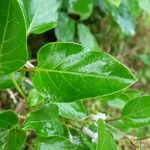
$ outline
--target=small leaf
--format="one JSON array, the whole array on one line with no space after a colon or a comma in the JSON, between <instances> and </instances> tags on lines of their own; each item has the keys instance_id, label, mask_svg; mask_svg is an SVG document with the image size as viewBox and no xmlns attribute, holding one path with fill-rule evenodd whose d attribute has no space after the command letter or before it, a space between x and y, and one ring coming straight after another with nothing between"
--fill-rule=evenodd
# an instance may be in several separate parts
<instances>
[{"instance_id":1,"label":"small leaf","mask_svg":"<svg viewBox=\"0 0 150 150\"><path fill-rule=\"evenodd\" d=\"M51 43L41 48L38 54L38 67L36 68L36 72L34 77L33 82L36 88L44 98L50 100L58 102L72 102L81 99L94 97L101 96L113 93L128 87L135 82L135 79L129 70L124 66L112 57L102 52L94 51L80 45L72 43Z\"/></svg>"},{"instance_id":2,"label":"small leaf","mask_svg":"<svg viewBox=\"0 0 150 150\"><path fill-rule=\"evenodd\" d=\"M99 0L99 6L103 12L104 11L107 15L110 14L111 14L113 19L114 19L114 20L119 26L122 32L127 35L131 35L131 36L135 34L135 20L136 18L139 14L139 9L137 3L137 1L135 0L134 1L132 5L129 0L129 3L128 0L122 0L119 6L117 7L113 5L109 2L107 1L109 0Z\"/></svg>"},{"instance_id":3,"label":"small leaf","mask_svg":"<svg viewBox=\"0 0 150 150\"><path fill-rule=\"evenodd\" d=\"M35 147L35 150L77 150L76 146L66 139L62 137L54 136L55 137L44 138L40 138L36 139L34 143Z\"/></svg>"},{"instance_id":4,"label":"small leaf","mask_svg":"<svg viewBox=\"0 0 150 150\"><path fill-rule=\"evenodd\" d=\"M25 18L26 22L27 34L33 33L38 34L39 34L48 30L55 27L57 23L58 15L58 9L61 3L61 0L44 0L44 2L43 4L43 0L21 0L19 1L23 11Z\"/></svg>"},{"instance_id":5,"label":"small leaf","mask_svg":"<svg viewBox=\"0 0 150 150\"><path fill-rule=\"evenodd\" d=\"M117 150L117 145L114 140L112 136L106 129L104 122L101 120L99 120L98 123L98 141L97 150Z\"/></svg>"},{"instance_id":6,"label":"small leaf","mask_svg":"<svg viewBox=\"0 0 150 150\"><path fill-rule=\"evenodd\" d=\"M147 126L145 125L150 125L150 96L141 96L143 97L138 97L131 100L126 104L122 111L122 120L129 126L134 128L138 127Z\"/></svg>"},{"instance_id":7,"label":"small leaf","mask_svg":"<svg viewBox=\"0 0 150 150\"><path fill-rule=\"evenodd\" d=\"M93 1L91 0L85 0L87 1L83 0L69 0L69 4L68 9L69 13L70 13L74 14L79 15L81 20L87 19L91 14L93 10Z\"/></svg>"},{"instance_id":8,"label":"small leaf","mask_svg":"<svg viewBox=\"0 0 150 150\"><path fill-rule=\"evenodd\" d=\"M59 109L59 115L65 118L79 120L83 119L87 117L85 110L81 101L75 101L77 102L67 103L57 103L57 105Z\"/></svg>"},{"instance_id":9,"label":"small leaf","mask_svg":"<svg viewBox=\"0 0 150 150\"><path fill-rule=\"evenodd\" d=\"M78 24L78 31L79 41L80 41L82 45L86 46L93 50L98 50L99 48L98 44L94 36L91 32L89 28L83 24L79 23L81 24Z\"/></svg>"},{"instance_id":10,"label":"small leaf","mask_svg":"<svg viewBox=\"0 0 150 150\"><path fill-rule=\"evenodd\" d=\"M37 135L38 133L38 136L45 137L47 137L57 135L62 135L63 131L63 129L58 120L58 107L56 105L52 104L48 104L41 107L41 108L28 114L26 117L25 121L23 125L23 129L26 130L34 130Z\"/></svg>"},{"instance_id":11,"label":"small leaf","mask_svg":"<svg viewBox=\"0 0 150 150\"><path fill-rule=\"evenodd\" d=\"M28 54L27 55L26 44L26 35L24 19L20 8L17 0L4 0L6 1L1 0L0 5L0 76L3 75L5 75L15 71L19 69L24 65L27 60Z\"/></svg>"},{"instance_id":12,"label":"small leaf","mask_svg":"<svg viewBox=\"0 0 150 150\"><path fill-rule=\"evenodd\" d=\"M0 128L7 129L8 129L14 126L18 123L18 118L16 114L15 112L14 114L14 112L10 110L5 110L7 111L1 111L0 114Z\"/></svg>"},{"instance_id":13,"label":"small leaf","mask_svg":"<svg viewBox=\"0 0 150 150\"><path fill-rule=\"evenodd\" d=\"M66 15L68 14L62 13L61 13L59 17L57 25L55 29L55 33L58 41L66 42L67 41L74 41L75 31L75 22L70 18L68 18L70 17Z\"/></svg>"},{"instance_id":14,"label":"small leaf","mask_svg":"<svg viewBox=\"0 0 150 150\"><path fill-rule=\"evenodd\" d=\"M44 102L44 99L43 98L36 89L32 89L34 90L31 90L27 99L27 102L28 106L33 107L38 105Z\"/></svg>"},{"instance_id":15,"label":"small leaf","mask_svg":"<svg viewBox=\"0 0 150 150\"><path fill-rule=\"evenodd\" d=\"M14 88L12 87L14 87L14 83L12 81L11 76L12 76L14 80L15 78L15 80L19 85L21 83L24 77L24 73L19 72L16 72L6 75L0 77L0 89Z\"/></svg>"}]
</instances>

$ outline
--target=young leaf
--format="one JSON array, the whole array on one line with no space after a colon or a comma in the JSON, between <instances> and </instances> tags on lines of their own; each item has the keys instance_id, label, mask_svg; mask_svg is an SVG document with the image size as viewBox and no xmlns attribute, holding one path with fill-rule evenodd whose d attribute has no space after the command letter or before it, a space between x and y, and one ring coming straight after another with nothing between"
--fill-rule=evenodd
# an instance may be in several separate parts
<instances>
[{"instance_id":1,"label":"young leaf","mask_svg":"<svg viewBox=\"0 0 150 150\"><path fill-rule=\"evenodd\" d=\"M44 3L43 0L20 0L20 4L22 8L25 18L26 22L27 34L33 33L38 34L39 34L48 30L55 27L57 23L58 15L58 9L61 3L61 0L44 0Z\"/></svg>"},{"instance_id":2,"label":"young leaf","mask_svg":"<svg viewBox=\"0 0 150 150\"><path fill-rule=\"evenodd\" d=\"M69 13L75 14L80 16L80 20L81 19L83 20L88 18L91 14L93 10L93 1L91 0L85 0L87 1L83 0L69 0L69 4L68 9Z\"/></svg>"},{"instance_id":3,"label":"young leaf","mask_svg":"<svg viewBox=\"0 0 150 150\"><path fill-rule=\"evenodd\" d=\"M11 77L14 77L12 78L16 80L15 81L19 84L21 83L24 77L24 74L20 72L16 72L6 75L0 77L0 89L2 89L13 88L14 86L13 82L12 81Z\"/></svg>"},{"instance_id":4,"label":"young leaf","mask_svg":"<svg viewBox=\"0 0 150 150\"><path fill-rule=\"evenodd\" d=\"M13 150L16 150L21 149L22 146L25 140L26 136L25 137L25 132L23 131L19 131L21 130L16 129L16 125L18 124L18 118L16 114L12 111L10 110L6 110L8 111L4 111L0 112L0 148L3 150L12 150L13 147Z\"/></svg>"},{"instance_id":5,"label":"young leaf","mask_svg":"<svg viewBox=\"0 0 150 150\"><path fill-rule=\"evenodd\" d=\"M150 125L150 96L140 96L142 97L138 97L131 100L126 104L122 111L122 119L128 126L133 127L140 127L148 125Z\"/></svg>"},{"instance_id":6,"label":"young leaf","mask_svg":"<svg viewBox=\"0 0 150 150\"><path fill-rule=\"evenodd\" d=\"M114 140L112 136L106 129L104 122L101 120L99 120L98 123L98 139L97 150L117 150L117 145Z\"/></svg>"},{"instance_id":7,"label":"young leaf","mask_svg":"<svg viewBox=\"0 0 150 150\"><path fill-rule=\"evenodd\" d=\"M77 147L68 140L62 137L54 136L55 137L44 138L40 138L36 139L34 143L35 147L35 150L46 150L44 149L49 150L77 150Z\"/></svg>"},{"instance_id":8,"label":"young leaf","mask_svg":"<svg viewBox=\"0 0 150 150\"><path fill-rule=\"evenodd\" d=\"M135 79L129 70L115 59L109 55L98 51L94 51L80 45L72 43L51 43L41 48L38 54L38 67L36 68L36 72L34 77L33 82L36 88L41 94L41 95L47 99L58 102L70 102L81 99L99 96L110 94L128 87L135 82Z\"/></svg>"},{"instance_id":9,"label":"young leaf","mask_svg":"<svg viewBox=\"0 0 150 150\"><path fill-rule=\"evenodd\" d=\"M2 73L2 75L5 75L15 71L22 67L25 63L27 59L28 56L26 48L26 35L24 19L20 8L17 0L4 0L6 1L0 0L0 77Z\"/></svg>"},{"instance_id":10,"label":"young leaf","mask_svg":"<svg viewBox=\"0 0 150 150\"><path fill-rule=\"evenodd\" d=\"M41 108L28 114L23 125L23 129L26 130L31 130L31 129L35 131L35 133L42 137L47 137L57 135L62 135L63 131L63 129L59 122L58 121L58 107L56 105L52 104L48 104L41 107Z\"/></svg>"},{"instance_id":11,"label":"young leaf","mask_svg":"<svg viewBox=\"0 0 150 150\"><path fill-rule=\"evenodd\" d=\"M55 33L58 41L66 42L67 41L74 41L75 29L75 22L70 18L68 18L70 17L66 15L68 14L62 13L61 13L59 17L57 25L55 29Z\"/></svg>"},{"instance_id":12,"label":"young leaf","mask_svg":"<svg viewBox=\"0 0 150 150\"><path fill-rule=\"evenodd\" d=\"M57 103L57 105L59 109L59 115L65 118L79 120L86 118L87 115L86 114L85 110L81 101L75 101L77 102L67 103Z\"/></svg>"},{"instance_id":13,"label":"young leaf","mask_svg":"<svg viewBox=\"0 0 150 150\"><path fill-rule=\"evenodd\" d=\"M78 24L78 31L79 41L80 41L82 45L86 46L93 50L98 50L99 48L98 44L94 36L91 32L89 28L83 24L79 23L81 24Z\"/></svg>"}]
</instances>

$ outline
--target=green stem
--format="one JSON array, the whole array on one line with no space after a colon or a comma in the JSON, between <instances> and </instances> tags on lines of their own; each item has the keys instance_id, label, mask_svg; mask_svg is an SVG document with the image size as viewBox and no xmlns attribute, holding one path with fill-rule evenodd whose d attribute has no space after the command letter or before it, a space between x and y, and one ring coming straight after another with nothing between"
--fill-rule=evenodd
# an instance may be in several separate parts
<instances>
[{"instance_id":1,"label":"green stem","mask_svg":"<svg viewBox=\"0 0 150 150\"><path fill-rule=\"evenodd\" d=\"M17 90L20 94L25 100L27 99L23 91L14 78L11 76L12 81L15 86Z\"/></svg>"}]
</instances>

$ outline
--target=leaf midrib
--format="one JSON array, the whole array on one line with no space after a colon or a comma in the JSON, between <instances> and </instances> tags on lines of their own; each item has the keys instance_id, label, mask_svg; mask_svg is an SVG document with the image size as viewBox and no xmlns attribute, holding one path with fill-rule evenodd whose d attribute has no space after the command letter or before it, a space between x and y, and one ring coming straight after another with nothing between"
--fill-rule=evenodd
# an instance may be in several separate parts
<instances>
[{"instance_id":1,"label":"leaf midrib","mask_svg":"<svg viewBox=\"0 0 150 150\"><path fill-rule=\"evenodd\" d=\"M105 78L114 79L112 78L119 80L117 79L122 80L122 79L127 81L131 80L129 81L133 83L134 81L134 79L128 78L124 78L117 76L119 77L115 76L111 76L97 75L85 73L81 73L75 72L66 71L60 70L62 71L57 70L53 70L49 69L49 70L38 67L37 67L36 71L37 71L41 72L39 71L44 72L50 72L64 74L68 74L80 76L83 76L97 78Z\"/></svg>"}]
</instances>

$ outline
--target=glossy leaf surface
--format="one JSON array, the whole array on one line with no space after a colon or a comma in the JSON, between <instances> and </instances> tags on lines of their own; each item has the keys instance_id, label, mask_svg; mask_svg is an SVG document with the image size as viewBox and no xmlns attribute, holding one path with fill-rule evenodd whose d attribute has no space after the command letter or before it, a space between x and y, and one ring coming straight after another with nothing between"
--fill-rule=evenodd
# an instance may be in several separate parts
<instances>
[{"instance_id":1,"label":"glossy leaf surface","mask_svg":"<svg viewBox=\"0 0 150 150\"><path fill-rule=\"evenodd\" d=\"M41 49L38 54L38 66L36 70L36 73L34 77L33 82L36 88L41 94L45 98L53 101L62 102L69 102L81 99L99 96L110 94L128 87L135 82L135 79L129 70L124 66L112 57L102 52L94 51L80 45L72 43L52 43L48 44Z\"/></svg>"},{"instance_id":2,"label":"glossy leaf surface","mask_svg":"<svg viewBox=\"0 0 150 150\"><path fill-rule=\"evenodd\" d=\"M25 18L26 22L27 34L34 33L39 34L48 30L56 26L58 17L58 9L60 5L61 1L62 0L44 0L44 3L43 0L20 0L20 4L22 8Z\"/></svg>"},{"instance_id":3,"label":"glossy leaf surface","mask_svg":"<svg viewBox=\"0 0 150 150\"><path fill-rule=\"evenodd\" d=\"M93 50L98 50L99 48L98 44L94 36L91 32L90 30L86 25L82 24L78 24L78 32L79 40L81 44L88 47Z\"/></svg>"},{"instance_id":4,"label":"glossy leaf surface","mask_svg":"<svg viewBox=\"0 0 150 150\"><path fill-rule=\"evenodd\" d=\"M24 130L32 130L36 131L34 132L40 136L45 137L56 135L61 135L63 131L63 129L59 122L58 121L58 109L56 105L50 104L48 104L43 106L38 110L34 111L28 114L25 120L23 127Z\"/></svg>"},{"instance_id":5,"label":"glossy leaf surface","mask_svg":"<svg viewBox=\"0 0 150 150\"><path fill-rule=\"evenodd\" d=\"M13 88L14 86L13 81L12 83L12 78L19 84L20 84L24 77L24 74L20 72L16 72L6 75L0 77L0 89L2 89Z\"/></svg>"},{"instance_id":6,"label":"glossy leaf surface","mask_svg":"<svg viewBox=\"0 0 150 150\"><path fill-rule=\"evenodd\" d=\"M36 139L35 143L34 141L35 149L36 150L77 150L77 149L71 142L66 139L62 137L54 136L55 137L45 138L40 138Z\"/></svg>"},{"instance_id":7,"label":"glossy leaf surface","mask_svg":"<svg viewBox=\"0 0 150 150\"><path fill-rule=\"evenodd\" d=\"M27 59L26 42L26 35L24 19L22 14L21 9L19 5L17 0L4 0L6 1L0 0L0 76L3 75L8 74L17 70L22 67L25 63Z\"/></svg>"},{"instance_id":8,"label":"glossy leaf surface","mask_svg":"<svg viewBox=\"0 0 150 150\"><path fill-rule=\"evenodd\" d=\"M112 136L107 130L103 121L101 120L99 120L98 123L98 141L97 150L117 150L117 145L114 140Z\"/></svg>"},{"instance_id":9,"label":"glossy leaf surface","mask_svg":"<svg viewBox=\"0 0 150 150\"><path fill-rule=\"evenodd\" d=\"M85 110L81 101L75 101L77 102L67 103L57 103L57 105L59 109L59 115L65 118L79 120L86 118L87 115L86 114Z\"/></svg>"},{"instance_id":10,"label":"glossy leaf surface","mask_svg":"<svg viewBox=\"0 0 150 150\"><path fill-rule=\"evenodd\" d=\"M62 13L61 13L59 17L59 19L57 25L55 29L55 33L58 41L66 42L69 41L74 41L75 29L75 22L70 18L68 18L70 17L66 15L68 14Z\"/></svg>"},{"instance_id":11,"label":"glossy leaf surface","mask_svg":"<svg viewBox=\"0 0 150 150\"><path fill-rule=\"evenodd\" d=\"M83 0L69 0L69 5L68 9L69 13L75 14L80 16L80 19L87 19L91 14L93 10L93 1L91 0L85 0L87 1Z\"/></svg>"},{"instance_id":12,"label":"glossy leaf surface","mask_svg":"<svg viewBox=\"0 0 150 150\"><path fill-rule=\"evenodd\" d=\"M133 127L140 127L148 125L150 125L150 96L141 96L143 97L138 97L131 100L127 103L123 109L122 114L122 119L128 126Z\"/></svg>"}]
</instances>

